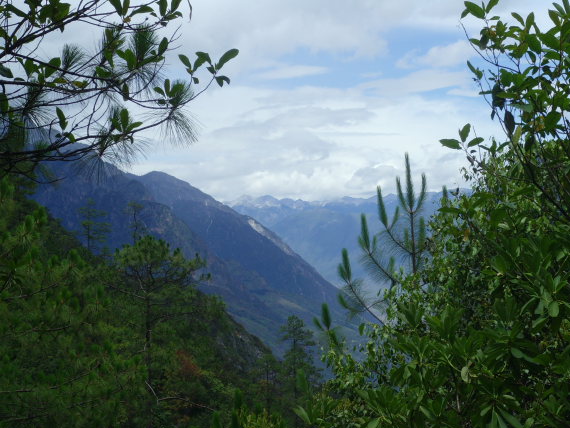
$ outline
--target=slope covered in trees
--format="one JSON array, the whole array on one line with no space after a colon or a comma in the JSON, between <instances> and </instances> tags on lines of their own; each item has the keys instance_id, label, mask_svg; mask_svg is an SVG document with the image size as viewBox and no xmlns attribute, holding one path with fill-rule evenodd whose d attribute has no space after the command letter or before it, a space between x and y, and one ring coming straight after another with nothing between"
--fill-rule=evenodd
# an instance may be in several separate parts
<instances>
[{"instance_id":1,"label":"slope covered in trees","mask_svg":"<svg viewBox=\"0 0 570 428\"><path fill-rule=\"evenodd\" d=\"M7 426L68 426L70 419L77 426L140 426L159 421L177 424L189 419L198 427L200 420L209 421L212 409L223 410L231 405L234 387L247 389L256 362L268 349L227 316L221 302L196 290L194 272L201 264L201 260L185 261L179 252L172 252L165 242L148 237L122 249L109 263L91 254L49 216L44 208L21 197L21 188L4 179L1 185L2 220L0 313L2 362L0 368L0 421Z\"/></svg>"},{"instance_id":2,"label":"slope covered in trees","mask_svg":"<svg viewBox=\"0 0 570 428\"><path fill-rule=\"evenodd\" d=\"M3 214L0 226L0 283L0 352L0 426L180 426L209 427L212 420L225 424L233 413L245 421L293 421L292 406L298 401L295 392L295 368L313 369L312 360L306 358L306 343L293 345L288 355L302 355L303 359L281 363L259 339L251 335L225 312L225 306L218 297L206 295L196 289L205 262L199 258L187 260L178 249L172 250L166 242L146 235L110 254L95 255L83 246L38 204L25 198L29 185L16 184L5 178L0 184L0 204ZM298 330L286 335L287 341L300 332L305 324L293 316ZM236 409L235 390L242 390L240 405Z\"/></svg>"},{"instance_id":3,"label":"slope covered in trees","mask_svg":"<svg viewBox=\"0 0 570 428\"><path fill-rule=\"evenodd\" d=\"M83 174L79 174L68 164L52 164L51 169L55 176L65 178L54 185L39 185L33 197L47 208L67 228L85 236L84 220L80 210L89 203L90 198L94 200L96 209L108 214L99 220L111 225L105 244L112 250L132 241L132 211L128 206L133 202L139 204L138 220L143 230L170 243L174 247L180 247L184 254L191 257L197 253L208 262L206 271L212 274L208 281L202 281L201 291L222 296L231 315L252 333L259 337L280 356L285 352L284 344L279 341L280 329L290 315L295 315L311 326L313 317L318 316L321 303L328 302L337 320L346 321L345 313L336 301L337 289L322 278L313 268L290 249L276 236L250 218L243 216L187 183L164 173L152 172L143 176L137 176L116 170L111 178L95 182ZM346 328L352 330L352 336L357 336L356 323L345 323ZM97 244L101 250L103 245Z\"/></svg>"}]
</instances>

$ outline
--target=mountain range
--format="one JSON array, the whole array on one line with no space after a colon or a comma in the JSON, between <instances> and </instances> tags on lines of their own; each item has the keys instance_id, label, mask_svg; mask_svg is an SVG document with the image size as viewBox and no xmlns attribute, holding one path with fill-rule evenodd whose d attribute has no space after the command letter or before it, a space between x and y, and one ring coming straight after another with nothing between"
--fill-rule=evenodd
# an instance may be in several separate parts
<instances>
[{"instance_id":1,"label":"mountain range","mask_svg":"<svg viewBox=\"0 0 570 428\"><path fill-rule=\"evenodd\" d=\"M365 273L357 261L361 253L358 243L358 237L360 233L360 214L366 214L371 234L381 230L378 214L377 197L363 198L345 197L330 201L308 201L288 199L278 199L267 195L256 198L244 196L227 204L240 213L254 218L277 234L282 240L311 265L326 279L337 286L341 286L337 271L337 267L341 259L341 249L346 248L354 261L352 265L354 273L360 277L365 277ZM427 219L438 209L441 192L428 192L422 214ZM396 195L390 194L384 197L385 207L390 218L399 202Z\"/></svg>"},{"instance_id":2,"label":"mountain range","mask_svg":"<svg viewBox=\"0 0 570 428\"><path fill-rule=\"evenodd\" d=\"M198 254L207 261L207 270L213 278L200 286L204 292L219 295L227 306L228 312L251 333L257 336L278 354L283 354L284 346L279 339L282 335L280 328L286 323L288 315L297 315L311 327L313 317L319 317L322 303L329 304L335 323L343 326L348 337L357 337L356 323L346 319L346 313L337 303L337 289L318 274L316 270L262 223L247 215L242 215L185 182L162 172L152 172L142 176L125 173L111 167L107 168L107 176L98 180L77 172L65 162L51 165L52 173L61 179L54 184L38 185L33 198L48 208L52 216L58 219L66 229L77 232L80 239L83 219L79 210L92 200L96 209L106 212L104 220L112 225L105 244L112 250L132 241L132 224L128 203L135 202L143 206L138 216L147 233L166 240L173 247L179 247L189 258Z\"/></svg>"}]
</instances>

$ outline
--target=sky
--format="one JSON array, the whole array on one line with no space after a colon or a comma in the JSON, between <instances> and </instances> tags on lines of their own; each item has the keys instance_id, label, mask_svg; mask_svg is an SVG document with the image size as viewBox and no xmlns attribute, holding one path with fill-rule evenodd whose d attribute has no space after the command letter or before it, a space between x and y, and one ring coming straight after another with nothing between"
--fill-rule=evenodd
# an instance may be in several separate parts
<instances>
[{"instance_id":1,"label":"sky","mask_svg":"<svg viewBox=\"0 0 570 428\"><path fill-rule=\"evenodd\" d=\"M181 26L178 52L191 56L196 51L207 51L214 59L230 48L239 48L240 55L225 66L224 73L230 77L231 84L222 88L213 86L194 101L189 110L199 130L199 140L188 148L158 144L132 166L131 172L142 174L154 170L164 171L188 182L221 201L232 201L243 195L314 200L329 200L345 196L368 197L374 195L377 184L387 193L395 192L395 177L403 175L405 153L409 152L414 178L426 173L429 190L440 190L442 185L465 187L460 170L466 163L463 153L442 147L438 139L456 138L458 129L469 122L480 137L501 136L496 124L491 121L489 108L479 95L466 64L466 60L477 61L477 54L469 44L460 20L464 2L456 0L355 0L351 2L336 0L192 0L192 21L185 18ZM512 11L526 13L544 2L525 0L503 0L497 9L503 16ZM176 58L171 57L165 73L179 76L183 72ZM475 19L463 21L468 34L477 35L480 29Z\"/></svg>"}]
</instances>

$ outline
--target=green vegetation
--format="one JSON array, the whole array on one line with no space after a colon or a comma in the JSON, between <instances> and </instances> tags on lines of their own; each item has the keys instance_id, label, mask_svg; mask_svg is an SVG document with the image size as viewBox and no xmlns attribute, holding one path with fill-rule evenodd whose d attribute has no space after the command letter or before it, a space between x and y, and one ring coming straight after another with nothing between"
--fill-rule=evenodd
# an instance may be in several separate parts
<instances>
[{"instance_id":1,"label":"green vegetation","mask_svg":"<svg viewBox=\"0 0 570 428\"><path fill-rule=\"evenodd\" d=\"M79 208L79 213L82 217L81 225L82 229L80 236L85 244L86 248L90 251L95 252L98 245L105 242L110 229L110 223L101 221L106 216L105 212L96 208L94 199L89 198L85 207Z\"/></svg>"},{"instance_id":2,"label":"green vegetation","mask_svg":"<svg viewBox=\"0 0 570 428\"><path fill-rule=\"evenodd\" d=\"M422 174L420 191L417 197L412 179L409 157L406 152L405 159L406 182L404 192L400 179L396 179L397 194L399 203L389 221L380 186L377 187L378 218L382 226L382 231L371 236L366 216L361 214L361 232L358 241L362 254L360 259L366 270L379 287L372 298L366 289L362 279L353 278L350 260L347 249L342 249L342 262L338 268L339 275L345 284L339 299L342 306L349 310L351 315L366 312L379 322L384 323L379 317L379 312L385 309L385 301L390 297L381 295L384 289L389 287L389 293L395 292L397 285L401 284L401 276L407 273L415 275L425 261L425 254L427 250L426 229L425 219L422 215L426 196L427 184L426 176ZM402 212L405 224L402 224ZM401 270L395 269L398 264Z\"/></svg>"},{"instance_id":3,"label":"green vegetation","mask_svg":"<svg viewBox=\"0 0 570 428\"><path fill-rule=\"evenodd\" d=\"M282 340L288 343L289 347L284 356L283 360L282 375L283 389L286 393L283 399L286 400L284 408L290 412L299 401L301 394L298 387L298 373L302 372L307 377L311 384L315 385L319 383L320 379L320 373L315 367L313 361L313 356L309 349L316 344L313 339L313 334L310 330L306 329L302 320L295 316L290 316L287 321L286 325L281 328L283 333ZM294 426L297 426L297 421L295 420Z\"/></svg>"},{"instance_id":4,"label":"green vegetation","mask_svg":"<svg viewBox=\"0 0 570 428\"><path fill-rule=\"evenodd\" d=\"M511 25L492 13L498 1L492 0L482 6L466 1L464 15L482 20L480 38L470 39L490 68L486 71L468 64L492 110L492 117L499 121L507 135L503 142L473 136L470 124L459 130L459 139L442 139L442 145L465 152L472 166L464 171L473 193L443 199L441 208L430 224L429 254L418 271L402 271L394 291L385 292L383 302L387 307L387 323L362 325L361 330L369 342L360 348L360 358L345 352L325 310L320 324L329 335L331 347L324 357L336 375L299 413L309 427L489 427L493 428L566 427L570 418L570 318L570 153L568 61L570 49L570 3L556 4L549 14L552 26L541 31L531 14L525 18L513 12ZM340 268L347 273L346 262Z\"/></svg>"},{"instance_id":5,"label":"green vegetation","mask_svg":"<svg viewBox=\"0 0 570 428\"><path fill-rule=\"evenodd\" d=\"M0 353L0 426L178 426L209 427L214 414L222 424L229 422L233 414L247 426L284 426L283 418L293 423L291 407L297 404L294 388L295 370L303 368L312 373L317 373L305 350L311 341L301 321L284 327L285 336L292 344L284 362L279 362L257 338L249 335L226 314L223 304L217 297L207 296L196 289L205 262L198 257L188 261L179 250L171 250L167 243L150 236L144 236L116 251L113 256L95 256L50 218L44 208L26 199L20 182L4 178L0 183L0 207L3 213L0 224ZM233 403L236 388L244 392L239 406Z\"/></svg>"},{"instance_id":6,"label":"green vegetation","mask_svg":"<svg viewBox=\"0 0 570 428\"><path fill-rule=\"evenodd\" d=\"M371 236L364 216L359 240L366 265L376 278L392 285L371 305L358 297L359 282L353 279L347 252L338 271L354 294L342 301L354 311L384 307L387 315L377 324L363 324L359 330L367 342L349 353L333 326L328 306L323 305L321 319L315 322L330 344L323 358L334 375L322 387L308 351L313 338L300 319L292 315L281 330L288 349L281 363L226 314L222 302L195 289L204 261L197 257L189 260L165 242L145 235L139 205L130 205L132 243L103 258L90 252L104 240L105 227L97 227L102 214L91 203L83 210L85 249L40 207L24 198L38 161L99 157L111 153L116 161L129 160L129 145L138 131L172 121L184 132L192 132L179 110L194 98L190 86L199 83L194 73L203 63L220 86L229 80L217 72L238 51L229 51L215 64L202 52L194 64L181 55L192 83L171 82L157 77L170 40L158 41L153 30L179 17L180 0L160 0L138 7L112 0L97 18L106 31L100 51L90 58L74 47L65 47L61 56L46 60L25 57L26 48L36 37L94 17L96 1L79 10L57 0L47 3L28 0L24 11L11 4L0 6L8 24L0 34L7 47L0 55L1 82L7 89L0 96L1 115L5 124L1 134L0 229L0 425L5 426L172 426L249 428L299 426L335 428L484 427L497 428L566 427L570 418L570 151L569 102L570 2L565 0L548 13L553 27L541 31L533 18L512 14L512 25L492 14L498 0L480 6L467 0L464 14L483 21L479 39L471 39L490 69L468 65L506 136L504 141L473 136L470 124L460 128L459 137L440 140L445 147L464 151L471 166L463 171L473 193L442 198L442 206L429 225L430 238L420 214L425 195L425 176L416 197L407 155L405 187L397 180L398 194L407 225L396 233L399 210L389 222L379 188L378 203L382 234ZM61 110L79 102L93 103L93 112L110 111L109 123L91 134L91 116L68 116ZM108 93L115 93L124 103L149 104L167 115L148 125L138 122ZM57 124L61 129L55 140L29 139L36 132ZM386 240L401 253L391 259ZM146 16L152 24L135 23ZM87 146L71 145L82 140Z\"/></svg>"}]
</instances>

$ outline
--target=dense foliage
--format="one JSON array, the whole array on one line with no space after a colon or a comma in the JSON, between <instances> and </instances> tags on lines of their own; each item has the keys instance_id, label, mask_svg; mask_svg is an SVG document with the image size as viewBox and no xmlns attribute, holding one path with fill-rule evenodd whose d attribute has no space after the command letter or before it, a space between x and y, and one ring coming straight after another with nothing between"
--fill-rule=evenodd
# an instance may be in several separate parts
<instances>
[{"instance_id":1,"label":"dense foliage","mask_svg":"<svg viewBox=\"0 0 570 428\"><path fill-rule=\"evenodd\" d=\"M118 286L126 288L130 283L121 269L103 263L77 244L75 240L48 217L45 209L18 196L18 187L5 178L1 183L2 222L0 311L2 362L0 368L0 421L11 426L67 426L72 422L73 426L114 425L134 423L136 414L147 420L165 417L166 410L153 408L163 399L171 397L162 407L167 408L170 420L179 420L186 414L196 414L225 400L217 400L209 384L218 383L218 393L230 397L239 378L219 377L201 367L216 349L216 336L204 334L214 328L230 330L222 305L214 298L204 296L178 278L170 278L166 288L172 297L182 294L189 295L184 301L187 312L178 315L178 320L153 317L154 325L160 320L169 336L165 339L158 327L153 337L153 351L163 359L160 372L152 377L157 382L151 386L148 378L150 343L144 341L145 328L136 325L141 315L139 300L127 295L114 295ZM157 250L146 252L165 268L181 262L181 256L170 251L165 243L146 237L136 246L122 250L115 258L120 266L142 267L145 259L137 259L135 252L146 253L143 244ZM153 401L152 417L139 410L150 399L150 387L162 396ZM168 304L163 300L162 311L175 310L177 301ZM185 406L171 404L174 398L187 401ZM191 264L185 273L188 278L195 267ZM220 365L225 361L218 357Z\"/></svg>"},{"instance_id":2,"label":"dense foliage","mask_svg":"<svg viewBox=\"0 0 570 428\"><path fill-rule=\"evenodd\" d=\"M472 166L463 172L472 187L472 193L442 200L442 207L430 224L429 256L417 274L402 276L396 293L386 293L387 324L361 326L368 343L361 348L362 360L345 353L335 338L325 358L336 374L319 396L299 414L309 426L338 427L565 427L570 419L570 287L570 148L568 82L570 43L570 5L568 0L548 11L552 26L541 31L531 14L525 18L513 12L513 24L493 15L496 0L480 5L466 1L464 15L480 19L484 25L479 38L470 39L490 68L486 71L468 64L492 110L492 117L503 125L507 137L502 141L472 137L470 124L461 128L458 139L445 139L440 142L451 149L464 150ZM322 325L335 337L324 315Z\"/></svg>"}]
</instances>

